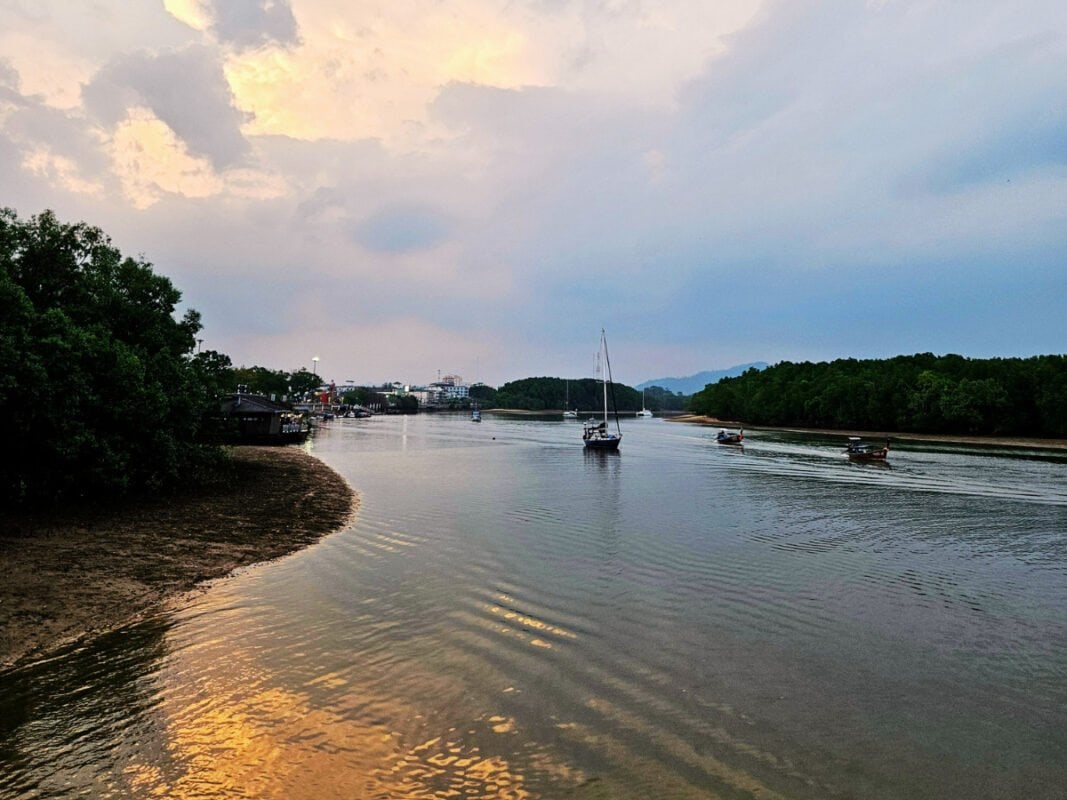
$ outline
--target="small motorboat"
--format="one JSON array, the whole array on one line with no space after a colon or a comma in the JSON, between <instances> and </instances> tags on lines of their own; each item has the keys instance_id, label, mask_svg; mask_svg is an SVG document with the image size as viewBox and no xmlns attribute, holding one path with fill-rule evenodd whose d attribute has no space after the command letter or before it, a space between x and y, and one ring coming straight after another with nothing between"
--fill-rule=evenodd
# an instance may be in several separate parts
<instances>
[{"instance_id":1,"label":"small motorboat","mask_svg":"<svg viewBox=\"0 0 1067 800\"><path fill-rule=\"evenodd\" d=\"M743 443L743 429L736 432L720 429L716 436L716 442L720 444L739 445Z\"/></svg>"},{"instance_id":2,"label":"small motorboat","mask_svg":"<svg viewBox=\"0 0 1067 800\"><path fill-rule=\"evenodd\" d=\"M883 462L887 460L889 449L889 439L887 438L884 447L879 448L866 443L859 437L849 437L849 443L843 452L848 456L849 460L856 461L878 461Z\"/></svg>"}]
</instances>

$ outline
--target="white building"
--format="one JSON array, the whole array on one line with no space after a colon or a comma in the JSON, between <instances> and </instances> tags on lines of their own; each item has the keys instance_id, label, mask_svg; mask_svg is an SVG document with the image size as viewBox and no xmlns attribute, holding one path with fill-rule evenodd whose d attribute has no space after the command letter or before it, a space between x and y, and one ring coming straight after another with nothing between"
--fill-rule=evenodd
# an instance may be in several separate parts
<instances>
[{"instance_id":1,"label":"white building","mask_svg":"<svg viewBox=\"0 0 1067 800\"><path fill-rule=\"evenodd\" d=\"M469 395L469 386L463 382L462 377L457 375L447 375L438 381L429 385L428 390L436 393L438 398L435 402L440 403L447 403L452 400L467 398Z\"/></svg>"}]
</instances>

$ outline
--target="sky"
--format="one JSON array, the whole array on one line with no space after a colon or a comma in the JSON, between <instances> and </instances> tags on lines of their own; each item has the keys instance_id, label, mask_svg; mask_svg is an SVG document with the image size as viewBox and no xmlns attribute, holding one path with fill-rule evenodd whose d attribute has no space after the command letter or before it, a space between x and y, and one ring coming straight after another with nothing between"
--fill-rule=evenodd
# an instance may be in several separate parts
<instances>
[{"instance_id":1,"label":"sky","mask_svg":"<svg viewBox=\"0 0 1067 800\"><path fill-rule=\"evenodd\" d=\"M226 353L238 365L312 369L334 381L425 383L449 373L496 386L525 376L591 377L601 328L606 329L614 378L627 384L757 361L817 361L929 352L982 358L1067 353L1067 2L1049 0L359 0L0 0L0 202L25 219L44 210L103 229L124 254L143 257L174 283L203 319L202 347Z\"/></svg>"}]
</instances>

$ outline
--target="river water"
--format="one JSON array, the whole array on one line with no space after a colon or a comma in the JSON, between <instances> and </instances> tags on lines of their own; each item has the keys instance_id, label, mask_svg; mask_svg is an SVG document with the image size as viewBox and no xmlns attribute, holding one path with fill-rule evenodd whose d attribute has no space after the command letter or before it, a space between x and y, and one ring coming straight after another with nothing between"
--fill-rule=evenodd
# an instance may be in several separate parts
<instances>
[{"instance_id":1,"label":"river water","mask_svg":"<svg viewBox=\"0 0 1067 800\"><path fill-rule=\"evenodd\" d=\"M249 569L163 614L48 660L0 674L0 797L525 798L1063 798L1067 795L1067 461L1048 452L895 445L889 466L848 464L837 438L750 431L743 449L714 444L713 429L649 420L623 420L623 447L616 455L584 452L576 422L486 416L482 424L444 414L334 421L307 446L359 490L362 505L351 527L285 559Z\"/></svg>"}]
</instances>

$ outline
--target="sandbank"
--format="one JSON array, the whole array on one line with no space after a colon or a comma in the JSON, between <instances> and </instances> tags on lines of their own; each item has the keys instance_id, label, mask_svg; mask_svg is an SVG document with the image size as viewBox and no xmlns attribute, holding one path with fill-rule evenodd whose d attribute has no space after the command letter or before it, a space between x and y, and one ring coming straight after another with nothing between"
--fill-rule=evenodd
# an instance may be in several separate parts
<instances>
[{"instance_id":1,"label":"sandbank","mask_svg":"<svg viewBox=\"0 0 1067 800\"><path fill-rule=\"evenodd\" d=\"M232 448L232 469L211 484L184 494L139 499L114 507L0 515L0 669L43 656L61 646L123 626L210 580L224 577L237 568L283 556L349 524L357 506L357 496L341 476L297 447L241 447Z\"/></svg>"}]
</instances>

